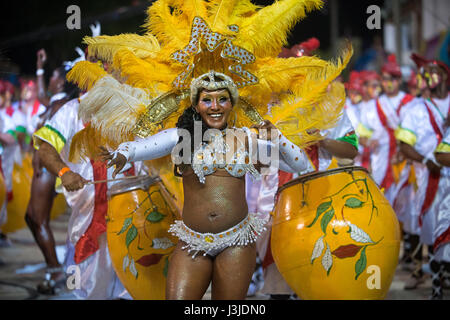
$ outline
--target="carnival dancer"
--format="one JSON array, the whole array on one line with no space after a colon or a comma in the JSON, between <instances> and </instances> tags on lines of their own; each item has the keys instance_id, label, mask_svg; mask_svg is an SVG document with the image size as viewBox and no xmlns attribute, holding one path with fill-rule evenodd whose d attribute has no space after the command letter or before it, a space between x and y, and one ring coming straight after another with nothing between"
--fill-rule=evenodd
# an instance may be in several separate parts
<instances>
[{"instance_id":1,"label":"carnival dancer","mask_svg":"<svg viewBox=\"0 0 450 320\"><path fill-rule=\"evenodd\" d=\"M265 221L253 213L249 214L245 197L245 174L259 175L257 160L265 162L260 152L270 151L271 157L279 157L280 167L293 172L302 171L307 163L299 147L322 139L316 134L307 133L309 128L327 129L335 124L342 109L345 97L344 88L331 83L345 67L351 55L351 49L345 51L344 59L335 65L314 57L303 57L290 60L276 58L293 23L305 16L305 10L322 7L322 1L284 0L263 8L244 0L236 2L216 3L197 1L194 9L185 0L169 4L156 0L149 9L148 36L121 36L100 39L92 50L114 56L114 64L125 81L122 85L109 76L105 76L95 82L86 99L80 106L80 115L91 125L83 130L86 135L90 132L115 152L103 154L110 160L109 166L116 166L116 174L129 161L158 158L174 152L176 174L182 175L184 188L184 207L181 221L177 221L170 229L181 240L170 258L166 290L167 299L201 299L212 282L212 299L244 299L255 267L256 253L254 242L264 228ZM267 113L268 105L274 93L284 92L279 105L271 109L270 123L259 115ZM78 63L74 68L75 80L80 83L88 65ZM129 42L147 39L148 50L136 50ZM260 133L259 140L248 128L255 124ZM126 93L127 103L114 98ZM264 139L264 129L275 130ZM204 143L201 138L207 129L216 129L208 132ZM265 35L249 31L266 29ZM117 142L121 142L118 149L110 147ZM127 143L134 135L141 138ZM101 40L108 40L109 44L100 44ZM308 119L316 119L313 125ZM275 139L273 143L265 139ZM239 21L240 27L233 23Z\"/></svg>"},{"instance_id":2,"label":"carnival dancer","mask_svg":"<svg viewBox=\"0 0 450 320\"><path fill-rule=\"evenodd\" d=\"M440 165L435 161L434 152L443 137L445 119L448 117L450 106L450 97L447 90L449 75L449 68L440 61L428 60L414 53L412 58L420 70L420 74L431 95L427 98L420 98L409 108L397 131L396 136L401 143L401 150L406 158L413 160L418 188L415 199L417 219L411 219L413 225L411 229L420 229L420 242L428 246L430 265L433 261L433 233L435 228L437 212L431 205L436 196L440 178ZM409 281L405 285L405 289L414 289L423 279L421 267L421 262L416 260L417 267Z\"/></svg>"},{"instance_id":3,"label":"carnival dancer","mask_svg":"<svg viewBox=\"0 0 450 320\"><path fill-rule=\"evenodd\" d=\"M380 84L380 76L374 71L369 71L365 70L360 72L360 78L362 82L362 100L360 103L360 122L357 128L355 128L359 138L359 142L363 149L361 156L361 165L370 171L371 171L371 157L372 149L376 148L378 143L376 139L370 139L372 136L372 131L364 125L363 120L365 113L374 108L376 99L378 98L382 90Z\"/></svg>"},{"instance_id":4,"label":"carnival dancer","mask_svg":"<svg viewBox=\"0 0 450 320\"><path fill-rule=\"evenodd\" d=\"M27 224L32 234L44 257L47 266L46 271L45 280L38 284L37 291L43 294L55 294L55 289L65 284L65 273L57 257L53 233L50 227L50 214L55 196L56 196L55 189L56 176L47 170L43 165L40 160L39 154L33 151L32 159L33 173L31 184L30 198L27 208L25 218ZM59 67L54 70L47 87L44 77L44 68L47 61L46 50L42 49L37 52L37 58L36 67L38 99L45 108L45 111L36 116L30 118L29 130L34 130L42 127L46 120L52 117L61 107L74 98L78 97L78 88L72 84L68 83L65 78L68 71L64 66ZM31 136L35 131L30 131ZM50 97L46 94L50 92Z\"/></svg>"},{"instance_id":5,"label":"carnival dancer","mask_svg":"<svg viewBox=\"0 0 450 320\"><path fill-rule=\"evenodd\" d=\"M47 108L41 103L37 97L38 90L36 81L30 79L21 84L21 94L20 109L25 115L27 126L27 142L31 142L30 140L31 136L36 130L40 124L41 120L41 115L45 112Z\"/></svg>"},{"instance_id":6,"label":"carnival dancer","mask_svg":"<svg viewBox=\"0 0 450 320\"><path fill-rule=\"evenodd\" d=\"M352 124L353 128L357 129L359 127L361 114L361 108L360 104L362 100L363 93L362 82L360 73L356 71L352 71L349 77L349 81L345 84L347 95L345 107L345 111L349 119ZM364 147L360 144L358 144L358 155L355 159L355 165L363 166L362 156L364 153Z\"/></svg>"},{"instance_id":7,"label":"carnival dancer","mask_svg":"<svg viewBox=\"0 0 450 320\"><path fill-rule=\"evenodd\" d=\"M66 266L76 265L80 269L81 281L81 288L73 291L76 297L80 299L113 299L118 298L131 299L116 275L110 258L106 238L106 225L107 201L106 192L113 183L85 184L89 181L107 180L112 178L113 169L107 170L105 164L95 159L87 159L79 163L72 163L68 161L70 146L72 139L76 133L85 127L78 115L79 98L71 100L67 103L33 135L38 154L44 167L48 169L50 173L61 178L64 194L68 203L72 210L68 230L68 248Z\"/></svg>"},{"instance_id":8,"label":"carnival dancer","mask_svg":"<svg viewBox=\"0 0 450 320\"><path fill-rule=\"evenodd\" d=\"M385 93L370 104L364 108L361 120L362 124L369 131L366 136L370 141L377 142L371 146L371 171L375 181L380 187L384 189L384 193L389 202L393 205L395 197L396 185L392 166L392 162L397 153L397 147L394 133L400 122L400 113L403 106L413 98L409 95L405 97L405 93L399 90L401 82L401 72L400 68L396 62L395 56L391 54L382 69L382 85Z\"/></svg>"},{"instance_id":9,"label":"carnival dancer","mask_svg":"<svg viewBox=\"0 0 450 320\"><path fill-rule=\"evenodd\" d=\"M4 143L2 150L2 171L4 176L7 194L7 199L6 203L12 201L14 196L13 191L13 169L15 163L21 164L22 159L20 146L22 141L24 141L26 130L26 121L24 115L20 110L13 108L12 103L15 90L13 84L8 81L2 81L1 92L0 92L2 103L0 106L0 116L3 120L6 132L3 132L14 137L14 143L11 141ZM10 245L10 242L5 234L1 233L1 226L5 224L7 220L7 214L5 209L3 219L0 219L0 242L4 245Z\"/></svg>"},{"instance_id":10,"label":"carnival dancer","mask_svg":"<svg viewBox=\"0 0 450 320\"><path fill-rule=\"evenodd\" d=\"M14 123L10 117L4 117L0 112L0 173L5 181L5 176L3 169L5 166L3 163L5 148L6 150L10 149L9 147L16 145L17 141L15 127L16 127ZM5 246L9 246L10 242L5 235L1 233L1 226L5 224L7 220L7 203L8 197L12 196L11 189L8 194L8 190L0 210L0 247ZM3 91L3 82L0 82L0 93ZM1 94L0 95L0 100L3 99ZM0 106L3 104L1 100L0 102ZM7 186L5 182L5 187Z\"/></svg>"},{"instance_id":11,"label":"carnival dancer","mask_svg":"<svg viewBox=\"0 0 450 320\"><path fill-rule=\"evenodd\" d=\"M447 118L447 127L445 135L442 141L435 151L435 156L438 163L444 166L441 170L441 177L437 194L432 206L436 206L437 213L436 224L433 234L433 239L434 261L430 265L432 272L432 292L431 299L443 299L443 294L442 289L446 280L450 274L450 186L450 127L449 118Z\"/></svg>"},{"instance_id":12,"label":"carnival dancer","mask_svg":"<svg viewBox=\"0 0 450 320\"><path fill-rule=\"evenodd\" d=\"M408 93L412 96L416 97L420 95L420 89L418 86L417 80L417 76L416 72L412 71L410 75L409 79L407 83Z\"/></svg>"},{"instance_id":13,"label":"carnival dancer","mask_svg":"<svg viewBox=\"0 0 450 320\"><path fill-rule=\"evenodd\" d=\"M414 211L415 181L415 175L414 171L411 167L411 161L405 160L402 154L398 149L395 137L395 131L408 111L408 108L415 96L404 92L400 89L402 82L402 73L394 55L390 55L381 70L381 84L384 92L377 101L377 111L380 119L389 136L388 153L388 157L384 152L384 161L378 160L386 165L386 171L383 182L386 187L390 182L393 187L390 197L391 204L402 226L405 220L414 215L409 212ZM404 243L404 253L402 261L408 262L410 257L411 249L409 227L407 231L402 227ZM406 225L411 225L407 222Z\"/></svg>"},{"instance_id":14,"label":"carnival dancer","mask_svg":"<svg viewBox=\"0 0 450 320\"><path fill-rule=\"evenodd\" d=\"M362 83L359 72L355 71L352 71L349 77L349 81L345 85L347 95L345 107L345 111L354 128L358 128L360 121L360 109L359 105L362 100L363 91L362 88Z\"/></svg>"}]
</instances>

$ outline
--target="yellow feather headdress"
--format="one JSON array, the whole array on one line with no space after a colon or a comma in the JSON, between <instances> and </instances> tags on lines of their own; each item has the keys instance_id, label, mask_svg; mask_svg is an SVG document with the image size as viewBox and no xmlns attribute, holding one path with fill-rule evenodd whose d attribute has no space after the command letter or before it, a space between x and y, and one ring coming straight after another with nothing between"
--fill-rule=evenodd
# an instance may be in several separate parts
<instances>
[{"instance_id":1,"label":"yellow feather headdress","mask_svg":"<svg viewBox=\"0 0 450 320\"><path fill-rule=\"evenodd\" d=\"M278 57L292 27L310 11L322 8L322 0L279 0L269 6L263 7L252 4L250 0L157 0L147 10L148 17L144 27L147 33L142 36L131 34L86 38L85 43L89 45L89 53L110 62L113 72L107 76L88 62L76 64L68 79L91 91L80 105L80 115L83 120L90 123L89 133L102 136L96 140L106 141L111 147L128 140L134 135L144 137L155 133L159 130L174 127L178 116L190 105L188 88L192 80L211 70L225 74L233 79L239 89L240 101L235 109L238 126L250 126L263 118L271 120L278 128L298 146L303 147L321 138L316 135L309 135L310 129L327 129L334 126L341 113L345 97L344 88L333 82L347 65L353 53L351 46L347 46L335 62L326 61L316 57L282 58ZM72 155L83 155L81 141L85 141L82 131L72 148ZM273 104L275 96L278 103L269 109L269 104Z\"/></svg>"}]
</instances>

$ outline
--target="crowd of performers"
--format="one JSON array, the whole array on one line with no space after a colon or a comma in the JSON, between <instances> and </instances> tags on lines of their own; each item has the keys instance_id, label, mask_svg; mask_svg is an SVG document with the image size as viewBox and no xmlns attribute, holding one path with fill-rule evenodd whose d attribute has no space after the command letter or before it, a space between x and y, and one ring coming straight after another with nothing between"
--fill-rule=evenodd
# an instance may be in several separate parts
<instances>
[{"instance_id":1,"label":"crowd of performers","mask_svg":"<svg viewBox=\"0 0 450 320\"><path fill-rule=\"evenodd\" d=\"M175 248L168 274L167 299L201 299L211 280L216 281L212 294L215 299L243 298L258 285L257 275L260 271L264 286L257 289L275 299L288 299L294 294L278 271L271 254L270 239L270 215L277 200L275 194L279 187L291 180L310 172L327 170L332 167L354 165L366 167L396 212L403 234L403 253L400 266L412 274L404 289L415 289L424 279L423 265L427 260L432 276L432 299L443 299L442 287L448 286L450 267L450 131L449 127L450 99L448 88L450 81L450 70L444 63L413 55L417 70L404 84L401 70L394 56L389 57L380 71L352 71L345 85L347 96L345 109L335 127L319 133L326 138L302 151L281 137L281 149L285 163L282 169L270 167L271 173L254 180L255 168L248 166L227 168L228 174L238 177L243 170L247 173L244 184L237 180L229 188L246 196L249 212L258 212L259 216L239 216L234 223L248 223L259 236L254 247L235 241L235 248L224 241L221 247L196 246L185 230L194 234L208 231L208 226L196 220L190 212L197 209L184 205L185 223L174 224L171 229L187 246ZM66 66L55 69L46 85L44 69L47 59L45 50L37 52L36 78L23 79L20 90L7 81L0 81L0 120L1 170L7 192L0 216L0 232L8 217L7 206L15 197L12 182L14 163L21 165L24 154L32 154L33 175L29 186L31 190L25 220L46 260L46 279L37 288L42 293L55 294L58 288L66 285L65 268L58 261L52 232L49 225L50 211L56 192L63 192L71 213L67 235L67 250L65 266L76 265L81 269L81 288L72 291L79 299L132 299L113 269L106 237L105 205L108 201L106 194L106 183L88 184L92 181L112 180L129 175L147 174L149 170L140 161L168 155L178 141L177 131L166 130L151 139L122 145L113 154L104 149L102 157L74 163L69 161L70 144L75 135L86 127L78 112L80 101L89 98L89 92L81 92L65 78L70 67ZM236 103L237 98L227 77L218 73L202 78L196 92L192 90L194 111L185 112L180 119L205 118L210 107L224 110ZM280 59L313 55L319 44L315 38L280 52ZM186 185L196 189L197 177L185 168L179 168ZM88 61L101 65L107 73L110 66L93 56L87 56ZM215 174L216 168L205 167L206 174L194 172L201 179ZM215 91L203 83L218 81L226 84ZM185 187L185 197L192 199L199 195ZM250 283L257 259L261 262L262 270L255 273ZM8 236L1 232L1 245L8 245ZM258 128L274 128L270 122L263 122ZM206 121L213 128L220 116ZM194 259L190 251L205 252ZM226 229L212 231L225 237ZM219 263L228 263L227 270L222 270ZM233 259L240 259L240 264L232 265ZM210 221L221 218L207 216ZM194 226L197 231L190 230L187 225ZM261 221L269 221L265 228ZM270 105L279 103L274 99Z\"/></svg>"}]
</instances>

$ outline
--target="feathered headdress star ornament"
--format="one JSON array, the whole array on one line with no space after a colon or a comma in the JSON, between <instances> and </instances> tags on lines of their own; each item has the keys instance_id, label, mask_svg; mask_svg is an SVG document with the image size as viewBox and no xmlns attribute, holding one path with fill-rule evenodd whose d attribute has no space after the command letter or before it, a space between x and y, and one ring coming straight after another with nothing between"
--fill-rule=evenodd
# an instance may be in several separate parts
<instances>
[{"instance_id":1,"label":"feathered headdress star ornament","mask_svg":"<svg viewBox=\"0 0 450 320\"><path fill-rule=\"evenodd\" d=\"M175 127L178 118L191 103L191 82L213 71L224 75L235 83L239 98L234 108L237 121L235 126L251 126L264 118L270 120L293 142L302 147L317 141L320 137L308 134L310 128L327 129L333 127L340 115L345 99L345 89L333 81L344 70L354 52L349 43L335 63L312 57L303 57L283 59L276 57L283 46L287 44L288 33L297 22L306 16L307 12L323 7L322 0L280 0L267 7L257 6L249 0L157 0L148 8L148 18L144 27L148 30L145 35L128 34L84 38L89 47L89 54L110 63L112 69L111 74L106 74L100 67L85 61L78 63L68 75L68 79L76 83L84 90L90 90L87 96L80 104L79 115L89 126L72 140L72 158L87 155L98 147L98 142L114 148L122 142L132 139L136 136L145 137L164 129ZM269 117L267 111L274 94L278 95L280 103L272 109Z\"/></svg>"}]
</instances>

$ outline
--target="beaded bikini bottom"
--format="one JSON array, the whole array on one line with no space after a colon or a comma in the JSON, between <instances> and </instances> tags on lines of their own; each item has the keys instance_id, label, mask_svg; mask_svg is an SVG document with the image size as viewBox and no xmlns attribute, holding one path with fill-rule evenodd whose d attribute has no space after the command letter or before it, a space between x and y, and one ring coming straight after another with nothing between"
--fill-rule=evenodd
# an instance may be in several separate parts
<instances>
[{"instance_id":1,"label":"beaded bikini bottom","mask_svg":"<svg viewBox=\"0 0 450 320\"><path fill-rule=\"evenodd\" d=\"M255 242L259 235L267 229L265 227L267 220L261 218L256 214L250 212L246 218L235 226L227 230L217 234L209 233L200 233L193 230L188 227L180 220L175 221L175 223L171 225L169 232L178 237L182 241L187 244L181 248L184 250L187 249L189 254L194 251L193 258L200 252L204 252L203 256L209 255L213 257L217 255L228 247L237 246L245 246Z\"/></svg>"}]
</instances>

